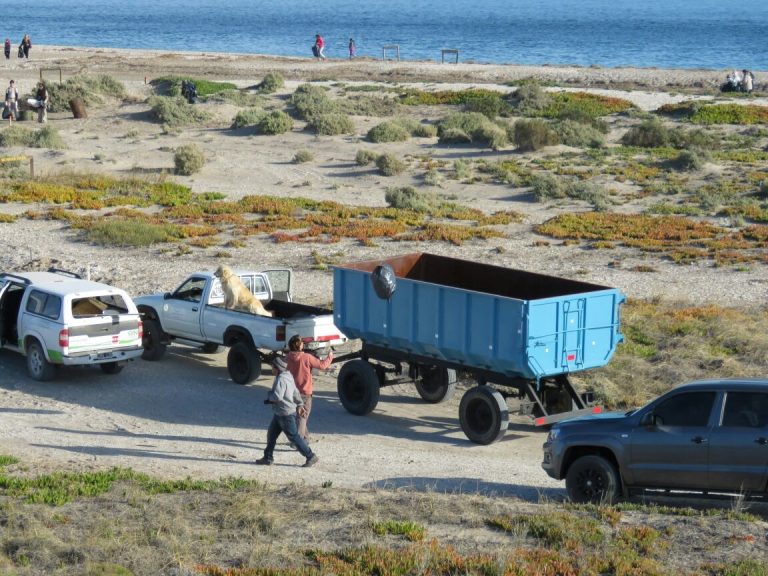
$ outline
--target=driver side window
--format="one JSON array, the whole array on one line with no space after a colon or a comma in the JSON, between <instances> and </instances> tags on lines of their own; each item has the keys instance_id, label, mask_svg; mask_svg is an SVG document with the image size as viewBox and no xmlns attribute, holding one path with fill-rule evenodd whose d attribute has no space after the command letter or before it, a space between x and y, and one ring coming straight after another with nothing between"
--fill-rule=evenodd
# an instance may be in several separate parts
<instances>
[{"instance_id":1,"label":"driver side window","mask_svg":"<svg viewBox=\"0 0 768 576\"><path fill-rule=\"evenodd\" d=\"M684 393L676 395L664 401L655 407L653 411L657 425L673 427L705 427L708 423L716 395L714 391Z\"/></svg>"},{"instance_id":2,"label":"driver side window","mask_svg":"<svg viewBox=\"0 0 768 576\"><path fill-rule=\"evenodd\" d=\"M198 303L201 301L204 288L206 282L204 278L190 278L180 286L173 294L174 298L186 301Z\"/></svg>"}]
</instances>

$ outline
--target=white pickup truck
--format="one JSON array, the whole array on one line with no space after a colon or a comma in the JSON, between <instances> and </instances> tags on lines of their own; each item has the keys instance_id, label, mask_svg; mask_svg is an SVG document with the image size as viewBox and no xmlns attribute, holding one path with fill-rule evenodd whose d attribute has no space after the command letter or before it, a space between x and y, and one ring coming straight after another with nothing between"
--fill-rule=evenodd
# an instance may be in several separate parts
<instances>
[{"instance_id":1,"label":"white pickup truck","mask_svg":"<svg viewBox=\"0 0 768 576\"><path fill-rule=\"evenodd\" d=\"M122 370L124 361L139 357L142 353L142 325L137 308L125 291L105 284L85 280L74 274L60 270L44 272L0 273L0 348L26 355L28 374L37 381L53 380L58 365L99 365L104 373L115 374Z\"/></svg>"},{"instance_id":2,"label":"white pickup truck","mask_svg":"<svg viewBox=\"0 0 768 576\"><path fill-rule=\"evenodd\" d=\"M199 347L204 353L215 353L221 344L228 347L227 366L230 377L236 383L247 384L260 376L262 362L267 361L277 352L285 349L290 338L297 333L303 338L306 351L318 351L346 343L347 338L335 327L332 310L294 303L291 296L292 275L290 270L280 269L257 272L238 270L234 271L254 295L260 299L274 317L262 316L243 311L224 308L224 297L219 279L211 272L198 272L191 275L172 292L138 297L136 302L143 319L144 341L143 359L152 361L161 359L169 343L179 343Z\"/></svg>"}]
</instances>

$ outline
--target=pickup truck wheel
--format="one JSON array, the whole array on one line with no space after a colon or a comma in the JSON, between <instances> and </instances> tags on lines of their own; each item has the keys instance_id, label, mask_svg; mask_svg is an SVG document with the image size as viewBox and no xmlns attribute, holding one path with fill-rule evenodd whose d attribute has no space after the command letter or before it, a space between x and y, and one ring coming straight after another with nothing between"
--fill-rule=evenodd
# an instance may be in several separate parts
<instances>
[{"instance_id":1,"label":"pickup truck wheel","mask_svg":"<svg viewBox=\"0 0 768 576\"><path fill-rule=\"evenodd\" d=\"M220 348L218 344L211 342L206 342L201 348L201 352L208 354L214 354L218 352Z\"/></svg>"},{"instance_id":2,"label":"pickup truck wheel","mask_svg":"<svg viewBox=\"0 0 768 576\"><path fill-rule=\"evenodd\" d=\"M166 350L166 345L162 341L163 334L160 324L156 319L146 318L143 321L143 333L142 344L144 349L142 353L142 359L150 361L156 361L162 358Z\"/></svg>"},{"instance_id":3,"label":"pickup truck wheel","mask_svg":"<svg viewBox=\"0 0 768 576\"><path fill-rule=\"evenodd\" d=\"M340 400L345 409L352 414L362 416L371 413L378 404L380 393L379 379L375 368L365 360L352 360L342 366L337 379L337 389Z\"/></svg>"},{"instance_id":4,"label":"pickup truck wheel","mask_svg":"<svg viewBox=\"0 0 768 576\"><path fill-rule=\"evenodd\" d=\"M48 362L42 347L37 340L33 340L29 345L26 352L27 358L27 366L29 375L35 380L40 381L48 381L54 378L56 371L56 366Z\"/></svg>"},{"instance_id":5,"label":"pickup truck wheel","mask_svg":"<svg viewBox=\"0 0 768 576\"><path fill-rule=\"evenodd\" d=\"M618 473L613 464L603 457L596 455L588 455L578 458L570 467L566 476L566 488L571 501L578 503L612 503L618 496L620 484Z\"/></svg>"},{"instance_id":6,"label":"pickup truck wheel","mask_svg":"<svg viewBox=\"0 0 768 576\"><path fill-rule=\"evenodd\" d=\"M476 444L488 445L501 439L506 432L509 420L509 414L505 399L497 390L485 385L481 385L470 389L463 395L459 408L459 416L461 427L468 439Z\"/></svg>"},{"instance_id":7,"label":"pickup truck wheel","mask_svg":"<svg viewBox=\"0 0 768 576\"><path fill-rule=\"evenodd\" d=\"M451 398L455 392L457 378L455 370L434 366L423 366L421 370L421 378L415 381L417 391L423 400L429 403L439 403L447 400Z\"/></svg>"},{"instance_id":8,"label":"pickup truck wheel","mask_svg":"<svg viewBox=\"0 0 768 576\"><path fill-rule=\"evenodd\" d=\"M114 375L120 373L123 369L125 367L117 362L108 362L99 364L101 370L106 374Z\"/></svg>"},{"instance_id":9,"label":"pickup truck wheel","mask_svg":"<svg viewBox=\"0 0 768 576\"><path fill-rule=\"evenodd\" d=\"M261 373L262 358L259 352L244 342L236 342L230 349L227 358L227 366L230 377L235 383L242 384L247 384L259 377Z\"/></svg>"}]
</instances>

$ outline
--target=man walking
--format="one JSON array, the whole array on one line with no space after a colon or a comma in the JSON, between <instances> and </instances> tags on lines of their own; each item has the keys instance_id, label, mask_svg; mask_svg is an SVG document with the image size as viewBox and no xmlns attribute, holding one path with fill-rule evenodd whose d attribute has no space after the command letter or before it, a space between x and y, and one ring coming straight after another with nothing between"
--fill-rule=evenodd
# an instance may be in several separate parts
<instances>
[{"instance_id":1,"label":"man walking","mask_svg":"<svg viewBox=\"0 0 768 576\"><path fill-rule=\"evenodd\" d=\"M326 370L334 360L332 350L324 360L320 360L313 355L303 351L303 341L299 335L294 335L289 341L289 352L286 358L288 368L300 393L304 406L304 412L298 416L298 433L306 442L310 442L307 424L312 406L313 383L312 368Z\"/></svg>"},{"instance_id":2,"label":"man walking","mask_svg":"<svg viewBox=\"0 0 768 576\"><path fill-rule=\"evenodd\" d=\"M275 378L272 388L265 403L271 404L274 414L267 432L267 444L262 458L255 461L259 465L271 465L274 460L274 451L279 435L284 432L288 439L306 459L302 467L312 467L320 460L297 432L297 413L304 416L305 410L301 397L295 385L293 377L288 370L286 360L278 355L272 363L272 371Z\"/></svg>"}]
</instances>

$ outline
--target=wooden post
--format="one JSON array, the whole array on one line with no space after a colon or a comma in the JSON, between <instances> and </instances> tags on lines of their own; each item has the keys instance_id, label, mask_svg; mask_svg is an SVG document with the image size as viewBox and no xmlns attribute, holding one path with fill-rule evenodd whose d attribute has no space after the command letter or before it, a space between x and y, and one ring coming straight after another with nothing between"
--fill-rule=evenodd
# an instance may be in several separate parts
<instances>
[{"instance_id":1,"label":"wooden post","mask_svg":"<svg viewBox=\"0 0 768 576\"><path fill-rule=\"evenodd\" d=\"M34 178L34 159L31 155L29 158L30 168L30 177Z\"/></svg>"}]
</instances>

